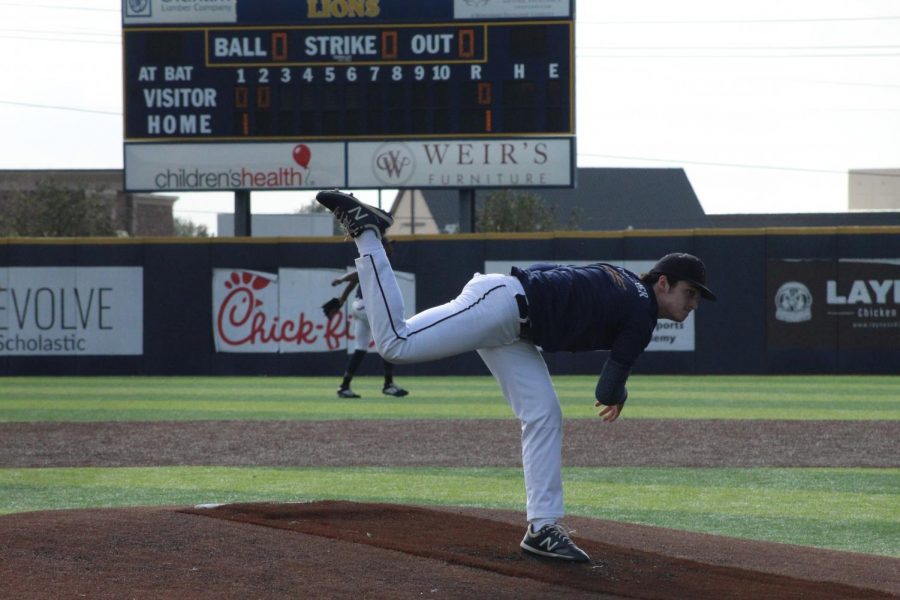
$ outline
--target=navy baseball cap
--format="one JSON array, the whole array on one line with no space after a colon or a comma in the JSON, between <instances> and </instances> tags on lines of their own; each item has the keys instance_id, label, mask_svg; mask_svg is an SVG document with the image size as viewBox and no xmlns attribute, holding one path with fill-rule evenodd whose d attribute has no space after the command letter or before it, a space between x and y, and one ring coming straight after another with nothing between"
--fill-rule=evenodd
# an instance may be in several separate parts
<instances>
[{"instance_id":1,"label":"navy baseball cap","mask_svg":"<svg viewBox=\"0 0 900 600\"><path fill-rule=\"evenodd\" d=\"M698 257L685 253L671 253L661 258L651 269L650 273L663 274L678 280L683 280L693 285L699 290L702 297L708 300L716 301L716 296L706 285L706 269L704 264Z\"/></svg>"}]
</instances>

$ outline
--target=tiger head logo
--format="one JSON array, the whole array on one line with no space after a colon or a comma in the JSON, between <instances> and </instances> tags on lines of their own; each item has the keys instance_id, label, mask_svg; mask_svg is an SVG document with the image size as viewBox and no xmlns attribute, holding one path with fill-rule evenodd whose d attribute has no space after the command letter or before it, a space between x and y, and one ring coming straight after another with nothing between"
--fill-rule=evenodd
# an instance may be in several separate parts
<instances>
[{"instance_id":1,"label":"tiger head logo","mask_svg":"<svg viewBox=\"0 0 900 600\"><path fill-rule=\"evenodd\" d=\"M126 16L150 16L151 13L150 8L150 0L127 0L127 11Z\"/></svg>"},{"instance_id":2,"label":"tiger head logo","mask_svg":"<svg viewBox=\"0 0 900 600\"><path fill-rule=\"evenodd\" d=\"M800 282L790 281L780 286L775 296L775 305L776 309L775 316L777 320L790 323L798 323L812 320L811 310L813 302L813 297L807 286Z\"/></svg>"}]
</instances>

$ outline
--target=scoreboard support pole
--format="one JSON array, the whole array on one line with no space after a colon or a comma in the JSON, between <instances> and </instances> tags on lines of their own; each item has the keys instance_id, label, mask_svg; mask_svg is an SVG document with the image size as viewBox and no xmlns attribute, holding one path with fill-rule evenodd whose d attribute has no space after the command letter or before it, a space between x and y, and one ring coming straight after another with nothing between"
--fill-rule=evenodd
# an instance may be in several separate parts
<instances>
[{"instance_id":1,"label":"scoreboard support pole","mask_svg":"<svg viewBox=\"0 0 900 600\"><path fill-rule=\"evenodd\" d=\"M476 224L475 207L475 188L459 188L459 210L460 220L459 233L474 233Z\"/></svg>"},{"instance_id":2,"label":"scoreboard support pole","mask_svg":"<svg viewBox=\"0 0 900 600\"><path fill-rule=\"evenodd\" d=\"M248 190L235 190L234 221L234 235L237 237L250 237L252 233L251 228L251 207L250 196L251 192Z\"/></svg>"}]
</instances>

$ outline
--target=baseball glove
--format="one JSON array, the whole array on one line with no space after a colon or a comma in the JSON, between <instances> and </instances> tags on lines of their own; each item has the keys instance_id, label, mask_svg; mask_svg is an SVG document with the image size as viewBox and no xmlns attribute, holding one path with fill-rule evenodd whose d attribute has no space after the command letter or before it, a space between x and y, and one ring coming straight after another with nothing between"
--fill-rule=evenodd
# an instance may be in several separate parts
<instances>
[{"instance_id":1,"label":"baseball glove","mask_svg":"<svg viewBox=\"0 0 900 600\"><path fill-rule=\"evenodd\" d=\"M326 303L322 305L322 309L325 316L329 320L340 311L342 304L337 298L330 298Z\"/></svg>"}]
</instances>

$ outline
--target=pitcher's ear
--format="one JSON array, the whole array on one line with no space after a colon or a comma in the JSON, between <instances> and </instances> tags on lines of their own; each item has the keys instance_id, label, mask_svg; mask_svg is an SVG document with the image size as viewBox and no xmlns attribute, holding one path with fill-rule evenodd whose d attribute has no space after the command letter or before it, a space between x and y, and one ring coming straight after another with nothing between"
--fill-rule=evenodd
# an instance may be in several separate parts
<instances>
[{"instance_id":1,"label":"pitcher's ear","mask_svg":"<svg viewBox=\"0 0 900 600\"><path fill-rule=\"evenodd\" d=\"M656 285L659 286L659 289L664 292L668 292L671 286L669 280L665 274L661 274L658 279Z\"/></svg>"}]
</instances>

